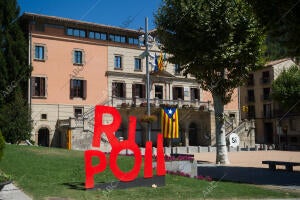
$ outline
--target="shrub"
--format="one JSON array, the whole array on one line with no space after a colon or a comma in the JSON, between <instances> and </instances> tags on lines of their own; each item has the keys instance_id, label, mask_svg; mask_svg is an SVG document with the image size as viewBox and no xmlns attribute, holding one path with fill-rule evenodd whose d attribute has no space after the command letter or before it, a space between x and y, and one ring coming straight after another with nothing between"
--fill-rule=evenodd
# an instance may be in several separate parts
<instances>
[{"instance_id":1,"label":"shrub","mask_svg":"<svg viewBox=\"0 0 300 200\"><path fill-rule=\"evenodd\" d=\"M2 158L5 145L5 141L1 131L0 129L0 161Z\"/></svg>"}]
</instances>

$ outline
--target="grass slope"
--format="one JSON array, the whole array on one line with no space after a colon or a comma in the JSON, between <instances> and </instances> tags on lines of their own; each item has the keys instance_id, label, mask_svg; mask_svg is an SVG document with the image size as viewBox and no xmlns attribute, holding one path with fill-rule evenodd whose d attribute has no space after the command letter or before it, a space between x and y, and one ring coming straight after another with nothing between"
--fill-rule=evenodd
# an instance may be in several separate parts
<instances>
[{"instance_id":1,"label":"grass slope","mask_svg":"<svg viewBox=\"0 0 300 200\"><path fill-rule=\"evenodd\" d=\"M83 155L83 151L71 151L60 149L37 147L6 145L4 156L0 164L0 169L4 172L12 176L15 183L20 187L29 195L36 199L46 199L49 197L58 197L72 199L96 200L101 199L187 199L222 198L229 199L234 198L238 199L259 198L283 198L300 197L300 194L286 193L281 191L269 190L246 184L242 184L226 182L210 182L170 175L166 175L166 186L159 188L135 188L124 190L102 190L86 191L82 189L85 178ZM116 180L107 166L106 171L96 176L96 182L108 182ZM133 158L119 156L118 162L123 170L130 170L133 164ZM69 185L81 186L74 189Z\"/></svg>"}]
</instances>

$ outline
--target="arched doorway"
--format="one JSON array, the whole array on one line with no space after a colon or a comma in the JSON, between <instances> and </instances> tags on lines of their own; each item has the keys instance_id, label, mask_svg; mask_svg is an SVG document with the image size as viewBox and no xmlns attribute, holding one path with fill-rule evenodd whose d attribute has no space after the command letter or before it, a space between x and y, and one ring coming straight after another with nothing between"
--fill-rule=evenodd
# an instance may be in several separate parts
<instances>
[{"instance_id":1,"label":"arched doorway","mask_svg":"<svg viewBox=\"0 0 300 200\"><path fill-rule=\"evenodd\" d=\"M189 126L189 132L188 130L189 136L189 146L196 146L198 145L197 138L197 127L195 123L191 123Z\"/></svg>"},{"instance_id":2,"label":"arched doorway","mask_svg":"<svg viewBox=\"0 0 300 200\"><path fill-rule=\"evenodd\" d=\"M40 128L38 132L38 145L40 146L44 146L49 147L49 132L48 128Z\"/></svg>"}]
</instances>

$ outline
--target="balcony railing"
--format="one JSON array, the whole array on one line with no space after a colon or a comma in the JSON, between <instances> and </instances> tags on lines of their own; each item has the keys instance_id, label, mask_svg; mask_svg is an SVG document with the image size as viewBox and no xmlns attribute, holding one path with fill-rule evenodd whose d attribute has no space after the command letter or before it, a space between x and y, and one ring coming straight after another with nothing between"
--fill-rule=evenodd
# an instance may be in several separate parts
<instances>
[{"instance_id":1,"label":"balcony railing","mask_svg":"<svg viewBox=\"0 0 300 200\"><path fill-rule=\"evenodd\" d=\"M249 103L251 102L255 102L255 96L246 96L245 101Z\"/></svg>"},{"instance_id":2,"label":"balcony railing","mask_svg":"<svg viewBox=\"0 0 300 200\"><path fill-rule=\"evenodd\" d=\"M267 84L271 82L271 81L270 77L262 77L261 80L262 85L263 84Z\"/></svg>"},{"instance_id":3,"label":"balcony railing","mask_svg":"<svg viewBox=\"0 0 300 200\"><path fill-rule=\"evenodd\" d=\"M269 101L272 100L271 97L271 95L269 94L263 94L261 97L261 99L265 101Z\"/></svg>"},{"instance_id":4,"label":"balcony railing","mask_svg":"<svg viewBox=\"0 0 300 200\"><path fill-rule=\"evenodd\" d=\"M148 100L150 101L150 106L153 107L160 107L164 105L173 105L178 107L179 108L191 108L205 110L209 110L210 106L210 101L200 101L197 99L191 101L179 99L175 100L167 100L156 98ZM112 96L110 105L114 107L147 107L147 102L145 98L141 98L137 97L133 98L125 98L113 97Z\"/></svg>"},{"instance_id":5,"label":"balcony railing","mask_svg":"<svg viewBox=\"0 0 300 200\"><path fill-rule=\"evenodd\" d=\"M269 112L262 112L262 115L264 119L272 119L273 118L273 114L270 110Z\"/></svg>"}]
</instances>

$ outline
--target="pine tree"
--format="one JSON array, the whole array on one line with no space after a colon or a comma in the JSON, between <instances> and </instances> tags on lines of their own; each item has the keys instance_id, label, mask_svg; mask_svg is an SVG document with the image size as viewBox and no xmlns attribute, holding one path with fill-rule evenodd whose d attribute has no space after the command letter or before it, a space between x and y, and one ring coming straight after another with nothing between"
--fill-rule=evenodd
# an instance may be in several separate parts
<instances>
[{"instance_id":1,"label":"pine tree","mask_svg":"<svg viewBox=\"0 0 300 200\"><path fill-rule=\"evenodd\" d=\"M27 43L23 32L20 25L19 16L19 7L17 4L16 0L2 0L0 3L0 23L1 27L0 36L0 79L0 128L6 140L12 135L17 138L25 139L24 137L20 137L17 135L26 135L30 132L29 115L26 103L27 81L30 75L31 68L28 66L27 55ZM7 112L11 109L19 114L17 115L11 116L11 112ZM24 126L23 127L14 129L15 124ZM10 140L12 143L18 142L20 141ZM8 120L12 118L14 120Z\"/></svg>"}]
</instances>

